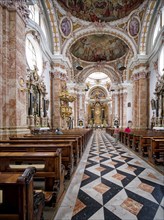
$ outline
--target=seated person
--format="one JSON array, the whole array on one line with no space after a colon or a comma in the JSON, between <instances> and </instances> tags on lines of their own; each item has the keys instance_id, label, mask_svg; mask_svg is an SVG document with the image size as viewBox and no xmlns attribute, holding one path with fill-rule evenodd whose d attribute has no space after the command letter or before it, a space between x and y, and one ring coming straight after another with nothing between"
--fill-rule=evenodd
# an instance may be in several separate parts
<instances>
[{"instance_id":1,"label":"seated person","mask_svg":"<svg viewBox=\"0 0 164 220\"><path fill-rule=\"evenodd\" d=\"M59 134L57 135L62 134L64 133L58 128L56 128L55 133L55 134Z\"/></svg>"},{"instance_id":2,"label":"seated person","mask_svg":"<svg viewBox=\"0 0 164 220\"><path fill-rule=\"evenodd\" d=\"M127 129L126 127L124 131L127 133L130 133L131 131L131 130L128 126Z\"/></svg>"}]
</instances>

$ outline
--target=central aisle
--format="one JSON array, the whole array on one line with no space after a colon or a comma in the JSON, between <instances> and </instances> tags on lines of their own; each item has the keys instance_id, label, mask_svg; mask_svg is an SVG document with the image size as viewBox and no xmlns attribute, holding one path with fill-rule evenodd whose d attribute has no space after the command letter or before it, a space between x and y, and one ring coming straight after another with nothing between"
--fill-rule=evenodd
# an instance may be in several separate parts
<instances>
[{"instance_id":1,"label":"central aisle","mask_svg":"<svg viewBox=\"0 0 164 220\"><path fill-rule=\"evenodd\" d=\"M137 219L142 220L163 220L164 214L164 177L158 172L122 145L118 144L114 147L114 139L109 135L103 131L99 130L95 130L88 144L84 154L76 171L70 185L54 219L55 220L120 220L118 219L127 220L133 220Z\"/></svg>"}]
</instances>

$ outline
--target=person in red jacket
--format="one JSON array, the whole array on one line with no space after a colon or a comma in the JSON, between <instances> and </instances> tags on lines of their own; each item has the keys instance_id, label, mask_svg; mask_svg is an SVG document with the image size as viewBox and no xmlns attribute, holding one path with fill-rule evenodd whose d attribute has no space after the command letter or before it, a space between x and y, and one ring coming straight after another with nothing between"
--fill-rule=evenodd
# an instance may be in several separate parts
<instances>
[{"instance_id":1,"label":"person in red jacket","mask_svg":"<svg viewBox=\"0 0 164 220\"><path fill-rule=\"evenodd\" d=\"M131 130L128 126L127 129L126 127L124 131L127 133L130 133L131 131Z\"/></svg>"}]
</instances>

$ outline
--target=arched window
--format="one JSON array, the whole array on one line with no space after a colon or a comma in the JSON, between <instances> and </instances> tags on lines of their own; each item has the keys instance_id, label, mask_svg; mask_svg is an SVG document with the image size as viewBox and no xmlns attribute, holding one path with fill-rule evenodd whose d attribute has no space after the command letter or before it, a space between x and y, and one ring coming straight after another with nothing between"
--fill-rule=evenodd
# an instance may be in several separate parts
<instances>
[{"instance_id":1,"label":"arched window","mask_svg":"<svg viewBox=\"0 0 164 220\"><path fill-rule=\"evenodd\" d=\"M30 40L30 39L27 38L26 43L26 55L29 66L31 67L35 65L37 65L36 60L36 52L33 45Z\"/></svg>"},{"instance_id":2,"label":"arched window","mask_svg":"<svg viewBox=\"0 0 164 220\"><path fill-rule=\"evenodd\" d=\"M31 20L32 20L38 24L39 26L39 16L40 18L39 13L40 10L37 4L34 5L31 5L29 6L30 14L29 16Z\"/></svg>"},{"instance_id":3,"label":"arched window","mask_svg":"<svg viewBox=\"0 0 164 220\"><path fill-rule=\"evenodd\" d=\"M42 16L40 20L41 22L40 26L43 32L47 42L47 31L44 19L43 18Z\"/></svg>"},{"instance_id":4,"label":"arched window","mask_svg":"<svg viewBox=\"0 0 164 220\"><path fill-rule=\"evenodd\" d=\"M153 40L153 46L154 44L154 43L158 34L160 30L160 17L158 17L155 27L154 31Z\"/></svg>"},{"instance_id":5,"label":"arched window","mask_svg":"<svg viewBox=\"0 0 164 220\"><path fill-rule=\"evenodd\" d=\"M161 9L160 14L158 16L156 21L154 30L153 35L153 46L154 44L156 39L160 31L164 25L164 5Z\"/></svg>"},{"instance_id":6,"label":"arched window","mask_svg":"<svg viewBox=\"0 0 164 220\"><path fill-rule=\"evenodd\" d=\"M39 45L37 41L35 40L33 35L31 34L27 34L26 39L26 57L28 65L31 70L33 70L36 65L38 69L38 74L40 75L42 73L42 69L43 63L41 50Z\"/></svg>"}]
</instances>

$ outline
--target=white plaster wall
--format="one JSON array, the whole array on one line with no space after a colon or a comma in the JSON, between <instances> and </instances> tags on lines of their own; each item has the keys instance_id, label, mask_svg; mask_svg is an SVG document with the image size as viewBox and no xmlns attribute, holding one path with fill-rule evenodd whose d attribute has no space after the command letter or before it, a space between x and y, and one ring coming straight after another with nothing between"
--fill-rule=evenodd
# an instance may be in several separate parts
<instances>
[{"instance_id":1,"label":"white plaster wall","mask_svg":"<svg viewBox=\"0 0 164 220\"><path fill-rule=\"evenodd\" d=\"M153 111L151 107L151 99L155 99L154 90L155 92L155 87L157 80L157 73L155 69L154 68L154 63L157 59L158 57L157 55L151 60L150 65L150 79L149 94L150 94L149 97L149 116L150 114L149 121L149 126L150 126L152 115L153 117Z\"/></svg>"},{"instance_id":2,"label":"white plaster wall","mask_svg":"<svg viewBox=\"0 0 164 220\"><path fill-rule=\"evenodd\" d=\"M115 111L114 116L117 117L118 117L119 114L118 109L118 95L116 95L115 98Z\"/></svg>"},{"instance_id":3,"label":"white plaster wall","mask_svg":"<svg viewBox=\"0 0 164 220\"><path fill-rule=\"evenodd\" d=\"M44 57L44 65L43 74L42 74L44 82L46 86L46 90L48 94L47 93L46 97L50 102L50 69L51 71L50 61L46 58L48 57ZM48 113L47 111L48 118L50 118L50 111L51 107L50 109L51 102L49 105Z\"/></svg>"}]
</instances>

